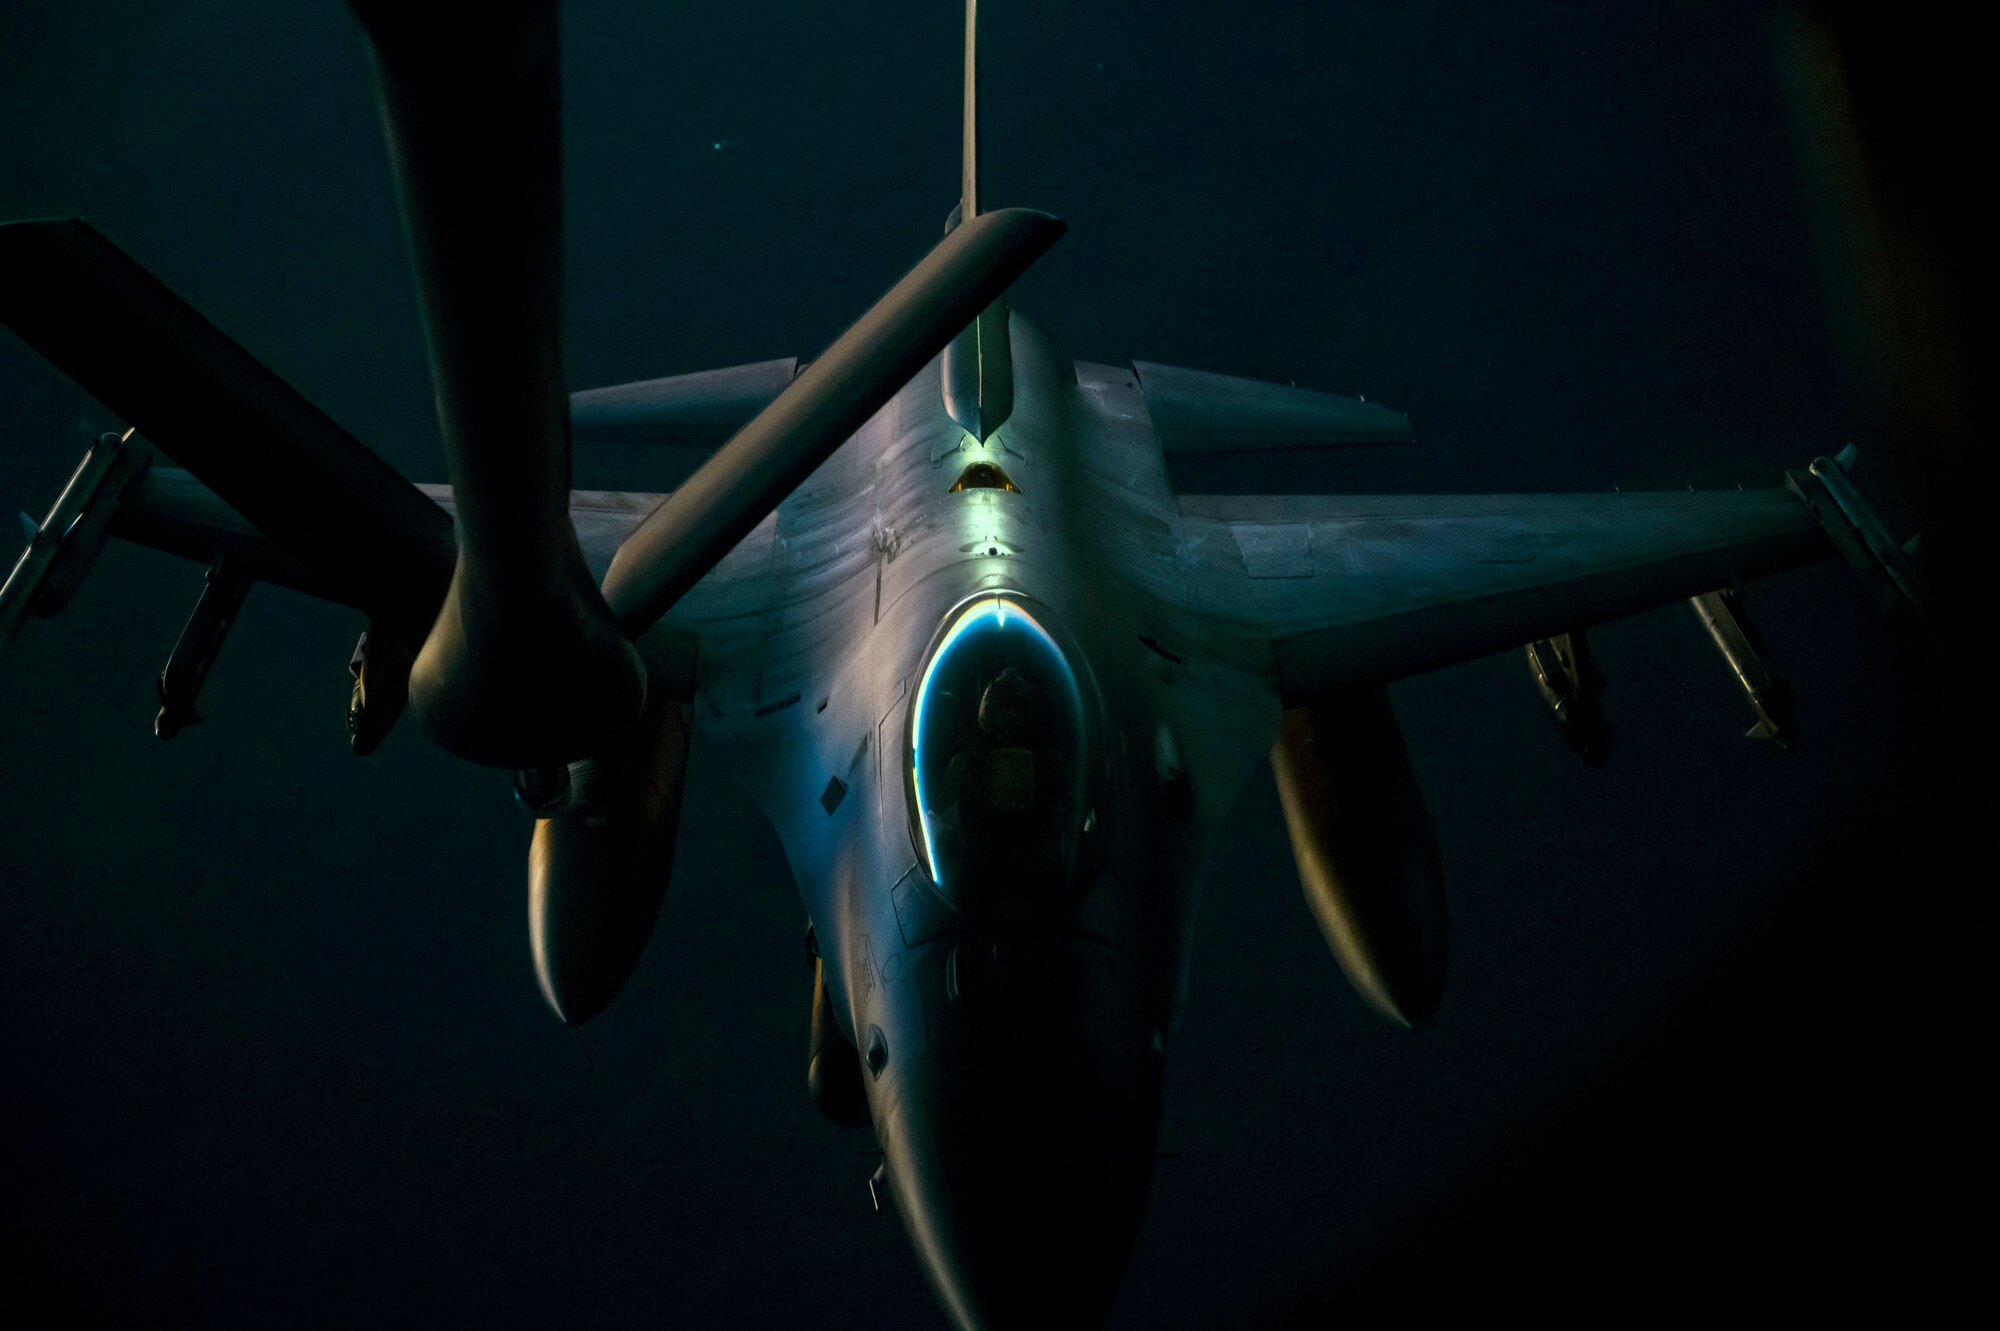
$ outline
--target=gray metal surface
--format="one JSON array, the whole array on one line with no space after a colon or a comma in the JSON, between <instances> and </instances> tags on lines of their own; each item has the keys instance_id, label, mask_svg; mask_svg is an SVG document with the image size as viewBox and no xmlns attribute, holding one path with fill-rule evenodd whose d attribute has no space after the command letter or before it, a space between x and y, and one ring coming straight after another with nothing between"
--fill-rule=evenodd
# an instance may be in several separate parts
<instances>
[{"instance_id":1,"label":"gray metal surface","mask_svg":"<svg viewBox=\"0 0 2000 1331\"><path fill-rule=\"evenodd\" d=\"M669 447L708 448L719 446L777 397L798 373L796 356L579 391L570 395L570 424L576 440L644 444Z\"/></svg>"},{"instance_id":2,"label":"gray metal surface","mask_svg":"<svg viewBox=\"0 0 2000 1331\"><path fill-rule=\"evenodd\" d=\"M1328 497L1183 497L1180 502L1196 603L1205 611L1267 633L1280 690L1289 701L1334 688L1384 682L1692 596L1733 581L1771 573L1822 557L1831 550L1812 515L1785 490L1591 495ZM1285 528L1309 540L1310 576L1282 581L1256 577L1236 533L1247 525L1255 548L1268 548Z\"/></svg>"},{"instance_id":3,"label":"gray metal surface","mask_svg":"<svg viewBox=\"0 0 2000 1331\"><path fill-rule=\"evenodd\" d=\"M1411 429L1407 416L1378 404L1290 386L1135 360L1132 365L1163 447L1169 453L1277 451L1409 442Z\"/></svg>"},{"instance_id":4,"label":"gray metal surface","mask_svg":"<svg viewBox=\"0 0 2000 1331\"><path fill-rule=\"evenodd\" d=\"M703 741L718 746L773 820L818 932L834 1014L859 1051L884 1051L866 1081L892 1194L933 1283L962 1325L985 1325L997 1301L1028 1307L1068 1276L1107 1297L1135 1223L1150 1159L1153 1082L1179 1004L1196 883L1214 828L1268 748L1277 714L1267 686L1213 660L1169 659L1160 642L1200 643L1174 605L1126 583L1113 565L1133 566L1164 590L1176 583L1174 546L1121 523L1126 512L1172 513L1162 469L1139 473L1076 385L1069 364L1016 314L1011 325L1017 393L1012 420L982 444L946 415L935 361L780 506L771 525L763 612L704 630L697 722ZM1100 877L1049 937L1049 965L1074 965L1094 1015L1036 1025L1041 1070L1010 1092L993 1078L1016 1065L1019 1029L991 1029L972 1000L946 998L948 969L965 995L984 982L1008 993L1008 937L939 898L916 867L906 796L910 694L927 647L948 612L971 595L1000 589L1023 591L1072 639L1104 705L1105 748L1114 755L1102 817L1108 845ZM987 1087L993 1124L960 1101L933 1118L917 1108L950 1087ZM967 464L1000 461L1020 489L949 489ZM1071 1111L1069 1136L1055 1139L1019 1097L1033 1090ZM976 1175L991 1204L983 1215L950 1208L940 1190ZM1164 782L1154 760L1161 726L1176 735L1182 770ZM1073 1157L1065 1141L1122 1142L1093 1165ZM1030 1206L1063 1214L1063 1224L1009 1227ZM1029 1275L1004 1285L989 1265L1009 1253ZM991 1137L1002 1109L1021 1109L1011 1139ZM1002 1164L1011 1182L969 1162L977 1155ZM835 779L846 792L831 810L820 798ZM1102 940L1074 956L1061 938ZM1051 996L1016 995L1036 1009Z\"/></svg>"}]
</instances>

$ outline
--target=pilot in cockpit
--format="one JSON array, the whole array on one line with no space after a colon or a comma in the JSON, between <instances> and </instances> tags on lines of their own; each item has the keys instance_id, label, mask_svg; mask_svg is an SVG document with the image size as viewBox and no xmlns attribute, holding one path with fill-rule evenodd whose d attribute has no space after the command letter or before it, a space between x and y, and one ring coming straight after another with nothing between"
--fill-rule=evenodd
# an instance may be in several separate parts
<instances>
[{"instance_id":1,"label":"pilot in cockpit","mask_svg":"<svg viewBox=\"0 0 2000 1331\"><path fill-rule=\"evenodd\" d=\"M984 839L1001 821L1032 816L1038 802L1034 736L1037 709L1034 688L1018 669L1009 665L993 678L982 691L977 715L978 729L973 742L951 759L945 775L942 803L947 810L957 805L959 827L968 834Z\"/></svg>"},{"instance_id":2,"label":"pilot in cockpit","mask_svg":"<svg viewBox=\"0 0 2000 1331\"><path fill-rule=\"evenodd\" d=\"M1095 815L1085 806L1084 716L1076 680L1060 647L1031 616L989 599L965 612L947 632L918 685L911 723L910 768L914 842L934 883L955 905L970 910L1025 903L1068 891L1082 869L1078 851Z\"/></svg>"}]
</instances>

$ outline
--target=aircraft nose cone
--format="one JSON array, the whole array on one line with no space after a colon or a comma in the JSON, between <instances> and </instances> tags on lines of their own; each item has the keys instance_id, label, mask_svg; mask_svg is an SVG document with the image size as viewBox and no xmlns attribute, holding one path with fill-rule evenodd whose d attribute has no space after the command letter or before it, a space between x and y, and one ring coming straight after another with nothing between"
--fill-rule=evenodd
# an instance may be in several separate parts
<instances>
[{"instance_id":1,"label":"aircraft nose cone","mask_svg":"<svg viewBox=\"0 0 2000 1331\"><path fill-rule=\"evenodd\" d=\"M925 1209L934 1215L932 1241L918 1250L943 1305L961 1331L1012 1331L1016 1328L1097 1328L1103 1324L1129 1259L1143 1211L1151 1160L1134 1161L1129 1150L1087 1160L1063 1149L1061 1140L1044 1136L1036 1143L963 1154L923 1184L944 1194ZM949 1220L936 1216L939 1201L952 1210Z\"/></svg>"},{"instance_id":2,"label":"aircraft nose cone","mask_svg":"<svg viewBox=\"0 0 2000 1331\"><path fill-rule=\"evenodd\" d=\"M1119 1002L1091 977L1072 951L1056 948L1021 957L1014 976L958 974L959 992L938 1024L942 1038L895 1079L894 1094L877 1096L878 1117L894 1200L924 1269L949 1316L962 1331L1098 1327L1106 1315L1127 1264L1142 1216L1154 1159L1160 1094L1160 1060L1156 1042L1132 1005Z\"/></svg>"}]
</instances>

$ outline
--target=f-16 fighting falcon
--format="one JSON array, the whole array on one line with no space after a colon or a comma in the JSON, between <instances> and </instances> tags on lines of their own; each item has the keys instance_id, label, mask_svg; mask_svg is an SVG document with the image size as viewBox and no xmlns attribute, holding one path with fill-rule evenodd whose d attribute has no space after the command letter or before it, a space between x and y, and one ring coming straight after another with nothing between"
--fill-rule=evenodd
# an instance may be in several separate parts
<instances>
[{"instance_id":1,"label":"f-16 fighting falcon","mask_svg":"<svg viewBox=\"0 0 2000 1331\"><path fill-rule=\"evenodd\" d=\"M562 1022L586 1023L614 1001L639 960L669 884L690 749L711 746L742 779L778 833L811 924L810 1096L832 1122L872 1129L882 1154L873 1188L898 1217L950 1323L965 1329L1096 1325L1106 1316L1137 1234L1157 1153L1163 1067L1184 1001L1197 893L1219 825L1252 775L1271 764L1304 893L1328 946L1360 998L1387 1023L1422 1026L1445 987L1443 872L1385 685L1482 654L1520 651L1557 727L1584 762L1602 762L1607 744L1587 630L1625 614L1688 600L1742 689L1753 735L1789 746L1792 704L1742 608L1739 583L1835 555L1889 608L1917 610L1921 576L1834 458L1814 460L1765 490L1426 496L1176 494L1166 459L1401 444L1407 417L1376 403L1168 365L1074 361L1011 304L1009 289L1064 232L1046 213L986 206L980 192L976 0L966 4L962 177L939 244L816 359L739 365L571 394L564 378L557 13L553 0L508 0L467 19L436 6L351 0L371 47L423 313L450 484L410 482L80 219L0 226L0 321L132 427L100 438L29 539L0 594L0 643L65 607L112 536L205 563L206 585L160 679L160 736L192 723L204 681L252 584L288 586L360 612L347 727L356 753L372 753L408 706L431 741L470 762L508 770L536 821L528 861L528 939L540 992ZM712 449L690 480L668 494L571 490L571 437Z\"/></svg>"}]
</instances>

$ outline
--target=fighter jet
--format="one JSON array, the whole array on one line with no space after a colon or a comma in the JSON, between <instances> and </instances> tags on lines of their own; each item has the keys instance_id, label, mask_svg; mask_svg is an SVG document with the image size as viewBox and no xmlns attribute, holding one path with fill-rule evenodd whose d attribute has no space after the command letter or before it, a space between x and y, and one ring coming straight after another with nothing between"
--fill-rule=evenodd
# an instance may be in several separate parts
<instances>
[{"instance_id":1,"label":"fighter jet","mask_svg":"<svg viewBox=\"0 0 2000 1331\"><path fill-rule=\"evenodd\" d=\"M959 1327L1095 1325L1111 1301L1142 1214L1155 1152L1162 1070L1184 1000L1195 899L1221 819L1263 763L1274 768L1305 895L1333 953L1368 1006L1397 1026L1422 1025L1444 989L1442 874L1384 686L1396 679L1488 653L1521 650L1557 725L1587 762L1606 753L1586 630L1621 615L1691 599L1739 681L1759 734L1788 742L1792 718L1735 596L1740 582L1841 553L1890 606L1919 602L1918 572L1832 459L1820 459L1770 489L1701 493L1366 497L1174 494L1167 457L1402 444L1409 421L1381 405L1171 366L1076 362L1011 306L1009 287L1062 231L1053 217L980 206L974 9L968 5L962 182L940 246L816 360L739 366L570 395L563 381L555 7L500 5L476 27L384 3L354 5L373 48L426 321L451 485L412 485L80 221L0 227L0 319L134 427L92 448L0 591L0 626L59 612L113 535L206 563L209 581L161 679L161 736L185 727L245 591L261 580L355 607L369 625L355 651L347 725L357 753L379 746L408 700L433 741L473 762L510 769L537 820L529 860L529 942L541 992L563 1021L586 1022L613 1001L638 960L667 887L690 748L713 745L751 788L784 844L811 927L810 1094L833 1121L870 1126L881 1146L880 1200L899 1216L947 1315ZM571 435L713 447L709 461L671 495L570 491Z\"/></svg>"}]
</instances>

